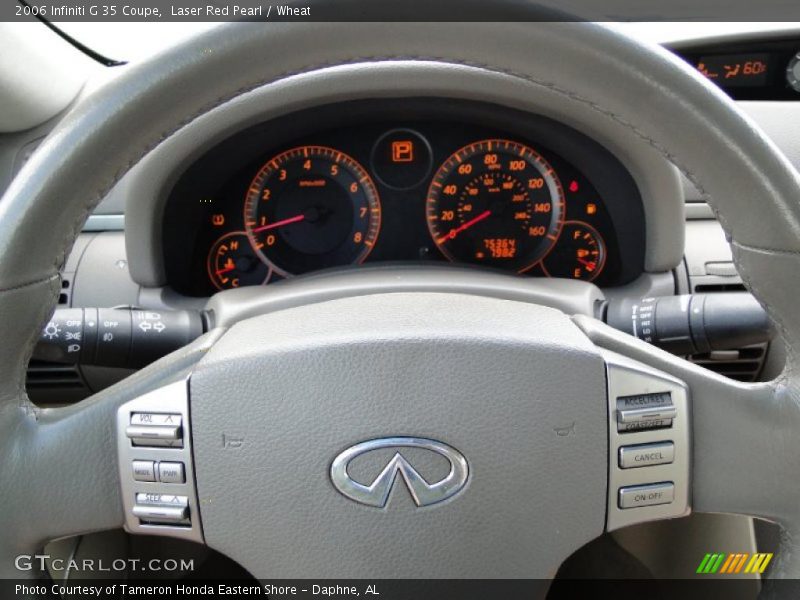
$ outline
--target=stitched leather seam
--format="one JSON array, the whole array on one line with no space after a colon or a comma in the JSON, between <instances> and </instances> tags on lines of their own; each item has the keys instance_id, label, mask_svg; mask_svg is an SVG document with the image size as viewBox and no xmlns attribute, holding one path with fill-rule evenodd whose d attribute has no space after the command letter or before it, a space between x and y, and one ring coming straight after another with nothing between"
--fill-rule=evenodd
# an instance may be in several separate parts
<instances>
[{"instance_id":1,"label":"stitched leather seam","mask_svg":"<svg viewBox=\"0 0 800 600\"><path fill-rule=\"evenodd\" d=\"M60 278L60 274L58 272L54 273L51 273L46 276L36 280L18 285L13 287L5 288L0 289L0 294L17 291L22 289L26 287L30 287L38 285L49 281L54 278Z\"/></svg>"},{"instance_id":2,"label":"stitched leather seam","mask_svg":"<svg viewBox=\"0 0 800 600\"><path fill-rule=\"evenodd\" d=\"M16 381L18 405L35 415L34 405L28 401L27 392L25 386L27 367L33 352L35 346L38 341L38 336L32 336L25 347ZM38 322L40 327L51 314L52 308L56 301L60 290L60 276L57 272L56 274L27 285L12 288L18 290L24 287L35 287L36 285L49 284L49 298L45 299L40 305L36 322ZM2 292L8 292L13 290L5 290Z\"/></svg>"},{"instance_id":3,"label":"stitched leather seam","mask_svg":"<svg viewBox=\"0 0 800 600\"><path fill-rule=\"evenodd\" d=\"M786 252L779 252L750 247L732 240L731 247L735 262L744 280L754 293L772 319L777 325L781 333L789 360L787 360L783 371L775 381L776 386L781 384L790 385L794 375L797 362L797 353L792 342L793 338L783 320L776 312L774 308L765 299L760 287L754 284L748 266L741 256L741 251L753 251L765 254L773 254L787 256L794 256L800 253Z\"/></svg>"},{"instance_id":4,"label":"stitched leather seam","mask_svg":"<svg viewBox=\"0 0 800 600\"><path fill-rule=\"evenodd\" d=\"M732 243L737 245L740 249L764 254L772 254L787 257L800 257L800 251L775 248L771 248L758 246L748 245L732 239Z\"/></svg>"}]
</instances>

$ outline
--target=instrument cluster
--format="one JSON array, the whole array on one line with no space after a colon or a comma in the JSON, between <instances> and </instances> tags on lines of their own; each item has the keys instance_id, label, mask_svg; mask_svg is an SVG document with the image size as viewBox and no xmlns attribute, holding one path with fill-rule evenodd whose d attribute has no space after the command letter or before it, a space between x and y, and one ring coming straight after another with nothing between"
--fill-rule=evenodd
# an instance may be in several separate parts
<instances>
[{"instance_id":1,"label":"instrument cluster","mask_svg":"<svg viewBox=\"0 0 800 600\"><path fill-rule=\"evenodd\" d=\"M265 284L329 268L345 268L367 263L401 262L405 263L448 262L500 270L521 275L580 279L606 286L625 284L643 271L644 221L641 202L631 177L610 153L580 133L547 119L482 104L419 99L403 101L356 102L316 109L252 127L213 147L181 175L166 205L163 221L165 264L170 285L180 293L203 297L222 289Z\"/></svg>"}]
</instances>

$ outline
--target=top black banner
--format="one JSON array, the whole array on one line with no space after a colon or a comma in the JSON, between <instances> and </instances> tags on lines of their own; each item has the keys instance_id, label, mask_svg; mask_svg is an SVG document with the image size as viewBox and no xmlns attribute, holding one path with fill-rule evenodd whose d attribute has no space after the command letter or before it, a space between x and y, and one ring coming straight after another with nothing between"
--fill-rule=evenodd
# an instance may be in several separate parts
<instances>
[{"instance_id":1,"label":"top black banner","mask_svg":"<svg viewBox=\"0 0 800 600\"><path fill-rule=\"evenodd\" d=\"M543 0L536 2L528 0L299 0L273 4L268 0L1 0L0 5L0 23L40 19L55 22L213 22L249 20L254 21L372 22L533 21L541 22L592 21L632 22L641 21L730 22L800 22L800 3L796 0L643 0Z\"/></svg>"}]
</instances>

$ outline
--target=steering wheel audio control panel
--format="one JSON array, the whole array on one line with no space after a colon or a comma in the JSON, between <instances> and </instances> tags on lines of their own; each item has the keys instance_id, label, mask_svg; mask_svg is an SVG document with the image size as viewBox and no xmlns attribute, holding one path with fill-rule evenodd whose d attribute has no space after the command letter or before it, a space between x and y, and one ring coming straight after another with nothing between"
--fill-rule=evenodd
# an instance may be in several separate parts
<instances>
[{"instance_id":1,"label":"steering wheel audio control panel","mask_svg":"<svg viewBox=\"0 0 800 600\"><path fill-rule=\"evenodd\" d=\"M173 188L163 215L164 262L170 286L184 294L204 297L222 289L265 284L328 268L343 268L378 262L451 262L530 276L575 278L607 285L622 285L642 272L644 250L643 213L634 181L610 153L581 134L553 121L481 104L419 99L404 101L356 102L313 110L256 126L221 143L190 165Z\"/></svg>"},{"instance_id":2,"label":"steering wheel audio control panel","mask_svg":"<svg viewBox=\"0 0 800 600\"><path fill-rule=\"evenodd\" d=\"M128 532L149 535L167 535L202 542L192 457L188 402L188 382L183 380L165 386L122 405L117 412L117 431L119 472L123 503L126 517L125 528Z\"/></svg>"}]
</instances>

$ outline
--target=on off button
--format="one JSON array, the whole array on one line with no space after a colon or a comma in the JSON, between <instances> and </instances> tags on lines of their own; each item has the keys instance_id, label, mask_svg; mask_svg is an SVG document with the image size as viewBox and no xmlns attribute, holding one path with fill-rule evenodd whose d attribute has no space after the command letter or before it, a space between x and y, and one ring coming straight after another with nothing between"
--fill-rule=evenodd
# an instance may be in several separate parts
<instances>
[{"instance_id":1,"label":"on off button","mask_svg":"<svg viewBox=\"0 0 800 600\"><path fill-rule=\"evenodd\" d=\"M668 504L674 501L674 484L671 482L663 482L654 484L625 487L619 489L619 509L626 509L650 506L662 504Z\"/></svg>"}]
</instances>

